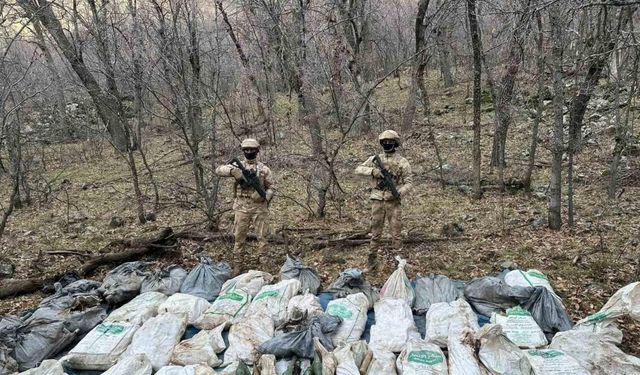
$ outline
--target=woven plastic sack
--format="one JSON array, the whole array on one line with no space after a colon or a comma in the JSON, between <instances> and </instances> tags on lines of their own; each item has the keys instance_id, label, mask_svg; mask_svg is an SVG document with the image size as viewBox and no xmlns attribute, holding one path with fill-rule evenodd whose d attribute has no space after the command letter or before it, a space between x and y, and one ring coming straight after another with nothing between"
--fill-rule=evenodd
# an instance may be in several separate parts
<instances>
[{"instance_id":1,"label":"woven plastic sack","mask_svg":"<svg viewBox=\"0 0 640 375\"><path fill-rule=\"evenodd\" d=\"M270 274L262 271L251 270L245 273L228 280L222 285L221 293L225 293L231 290L236 290L240 289L246 291L251 297L255 297L262 287L272 282L274 277Z\"/></svg>"},{"instance_id":2,"label":"woven plastic sack","mask_svg":"<svg viewBox=\"0 0 640 375\"><path fill-rule=\"evenodd\" d=\"M290 299L300 292L301 282L295 279L283 280L276 284L264 286L260 291L253 299L245 315L247 317L251 317L259 315L268 315L273 319L275 326L279 326L287 321L287 307Z\"/></svg>"},{"instance_id":3,"label":"woven plastic sack","mask_svg":"<svg viewBox=\"0 0 640 375\"><path fill-rule=\"evenodd\" d=\"M451 303L442 302L433 304L425 316L425 339L437 344L444 349L447 346L448 338L451 333L460 334L465 330L469 330L473 332L477 331L479 328L477 321L477 317L467 302L463 299L459 299Z\"/></svg>"},{"instance_id":4,"label":"woven plastic sack","mask_svg":"<svg viewBox=\"0 0 640 375\"><path fill-rule=\"evenodd\" d=\"M396 361L396 365L399 375L448 375L447 364L445 356L440 348L435 344L422 340L413 340L408 342L406 348L401 352Z\"/></svg>"},{"instance_id":5,"label":"woven plastic sack","mask_svg":"<svg viewBox=\"0 0 640 375\"><path fill-rule=\"evenodd\" d=\"M532 366L535 375L564 375L568 374L575 375L589 375L589 372L584 368L573 358L562 351L551 349L534 349L524 351L528 358Z\"/></svg>"},{"instance_id":6,"label":"woven plastic sack","mask_svg":"<svg viewBox=\"0 0 640 375\"><path fill-rule=\"evenodd\" d=\"M368 300L364 293L359 293L330 301L326 310L327 314L341 318L342 322L337 331L331 334L331 336L334 346L340 346L360 340L363 332L366 325L367 319Z\"/></svg>"},{"instance_id":7,"label":"woven plastic sack","mask_svg":"<svg viewBox=\"0 0 640 375\"><path fill-rule=\"evenodd\" d=\"M152 367L150 362L146 355L142 354L135 354L121 357L117 364L102 374L103 375L151 375L152 371Z\"/></svg>"},{"instance_id":8,"label":"woven plastic sack","mask_svg":"<svg viewBox=\"0 0 640 375\"><path fill-rule=\"evenodd\" d=\"M408 341L421 338L413 319L412 311L406 300L401 299L384 298L374 304L376 323L371 327L370 344L384 350L392 352L401 352Z\"/></svg>"},{"instance_id":9,"label":"woven plastic sack","mask_svg":"<svg viewBox=\"0 0 640 375\"><path fill-rule=\"evenodd\" d=\"M131 343L123 356L128 356L138 354L143 354L147 356L155 372L169 363L173 349L179 342L186 329L187 323L187 316L182 314L178 315L168 313L164 313L150 319L145 322L135 333Z\"/></svg>"},{"instance_id":10,"label":"woven plastic sack","mask_svg":"<svg viewBox=\"0 0 640 375\"><path fill-rule=\"evenodd\" d=\"M19 375L66 375L62 366L57 360L44 360L37 368L31 369L20 373Z\"/></svg>"},{"instance_id":11,"label":"woven plastic sack","mask_svg":"<svg viewBox=\"0 0 640 375\"><path fill-rule=\"evenodd\" d=\"M232 288L224 291L195 322L194 326L201 329L211 329L231 322L235 319L243 317L251 301L251 295L244 290Z\"/></svg>"},{"instance_id":12,"label":"woven plastic sack","mask_svg":"<svg viewBox=\"0 0 640 375\"><path fill-rule=\"evenodd\" d=\"M415 292L406 274L405 269L407 265L407 261L398 256L397 255L396 259L398 262L397 268L391 275L380 290L380 298L398 298L406 300L409 306L413 306L415 299Z\"/></svg>"},{"instance_id":13,"label":"woven plastic sack","mask_svg":"<svg viewBox=\"0 0 640 375\"><path fill-rule=\"evenodd\" d=\"M252 365L259 357L259 353L258 348L273 337L274 333L274 325L271 316L267 315L256 315L240 319L230 327L228 339L229 341L229 347L224 353L224 366L230 365L234 362L242 361L246 364Z\"/></svg>"},{"instance_id":14,"label":"woven plastic sack","mask_svg":"<svg viewBox=\"0 0 640 375\"><path fill-rule=\"evenodd\" d=\"M206 299L191 295L180 293L178 293L171 296L158 307L158 314L166 313L170 313L178 315L183 314L187 316L187 322L191 325L195 323L210 306L210 304Z\"/></svg>"},{"instance_id":15,"label":"woven plastic sack","mask_svg":"<svg viewBox=\"0 0 640 375\"><path fill-rule=\"evenodd\" d=\"M217 354L225 350L226 346L222 337L222 332L226 326L222 325L213 330L203 330L199 332L191 338L180 342L173 350L170 362L175 365L188 366L186 365L206 364L211 367L216 367L222 363L222 360L218 359Z\"/></svg>"},{"instance_id":16,"label":"woven plastic sack","mask_svg":"<svg viewBox=\"0 0 640 375\"><path fill-rule=\"evenodd\" d=\"M498 314L493 314L491 318L491 323L500 325L506 337L521 348L538 348L547 345L548 343L544 333L528 311L517 306L506 311L506 316Z\"/></svg>"},{"instance_id":17,"label":"woven plastic sack","mask_svg":"<svg viewBox=\"0 0 640 375\"><path fill-rule=\"evenodd\" d=\"M491 373L500 374L527 375L531 375L533 371L530 362L524 353L519 350L518 346L509 340L504 334L500 325L485 324L476 335L480 342L480 349L478 353L479 358L482 363Z\"/></svg>"},{"instance_id":18,"label":"woven plastic sack","mask_svg":"<svg viewBox=\"0 0 640 375\"><path fill-rule=\"evenodd\" d=\"M67 367L79 370L100 370L104 371L115 365L122 354L130 344L134 334L140 326L139 323L121 322L105 322L98 325L81 340L66 356L60 360Z\"/></svg>"},{"instance_id":19,"label":"woven plastic sack","mask_svg":"<svg viewBox=\"0 0 640 375\"><path fill-rule=\"evenodd\" d=\"M147 320L157 315L159 306L167 299L167 296L158 292L146 292L135 297L135 298L119 308L113 311L106 319L106 321L121 322L125 322L125 321L133 323L138 322L142 323Z\"/></svg>"}]
</instances>

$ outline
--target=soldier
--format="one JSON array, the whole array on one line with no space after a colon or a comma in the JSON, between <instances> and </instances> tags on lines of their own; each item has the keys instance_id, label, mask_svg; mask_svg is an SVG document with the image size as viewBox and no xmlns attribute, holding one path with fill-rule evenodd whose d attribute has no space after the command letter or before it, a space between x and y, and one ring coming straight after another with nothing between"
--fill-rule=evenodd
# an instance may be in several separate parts
<instances>
[{"instance_id":1,"label":"soldier","mask_svg":"<svg viewBox=\"0 0 640 375\"><path fill-rule=\"evenodd\" d=\"M248 138L242 141L241 146L245 159L241 164L246 169L255 174L265 194L264 199L255 188L251 186L245 178L241 169L234 164L220 165L216 170L216 174L221 177L234 177L234 202L233 206L234 214L234 235L235 239L234 254L245 255L245 249L247 233L252 223L258 240L258 251L266 250L268 230L268 206L273 196L271 171L267 166L256 160L259 152L260 145L256 139Z\"/></svg>"},{"instance_id":2,"label":"soldier","mask_svg":"<svg viewBox=\"0 0 640 375\"><path fill-rule=\"evenodd\" d=\"M410 163L396 152L401 143L398 133L392 130L384 130L378 138L384 152L378 155L384 169L390 172L399 196L395 197L391 188L385 185L381 168L374 163L375 155L369 158L355 170L355 174L371 177L372 188L370 198L372 203L371 222L371 252L369 256L370 266L375 267L377 254L380 244L385 219L389 221L392 237L392 247L399 250L402 245L401 231L402 227L401 208L401 199L411 190L413 178Z\"/></svg>"}]
</instances>

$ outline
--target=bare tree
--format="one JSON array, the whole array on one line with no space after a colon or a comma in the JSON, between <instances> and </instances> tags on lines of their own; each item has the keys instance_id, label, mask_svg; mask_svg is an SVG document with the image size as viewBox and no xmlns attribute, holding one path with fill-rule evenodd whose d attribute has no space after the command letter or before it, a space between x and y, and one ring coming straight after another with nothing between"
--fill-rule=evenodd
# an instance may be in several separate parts
<instances>
[{"instance_id":1,"label":"bare tree","mask_svg":"<svg viewBox=\"0 0 640 375\"><path fill-rule=\"evenodd\" d=\"M549 7L549 19L551 27L552 52L550 59L551 64L554 90L553 95L553 130L551 151L552 155L552 160L550 182L550 194L548 212L548 222L549 228L557 230L561 228L562 224L561 210L562 204L562 158L564 151L563 131L564 127L563 111L565 86L563 80L562 66L563 62L564 42L565 29L564 24L565 20L562 6L556 4L553 6Z\"/></svg>"},{"instance_id":2,"label":"bare tree","mask_svg":"<svg viewBox=\"0 0 640 375\"><path fill-rule=\"evenodd\" d=\"M480 112L481 96L482 48L477 16L476 0L467 0L467 14L470 30L470 36L473 53L473 114L473 148L472 152L473 158L473 198L478 199L482 198L481 175L481 110Z\"/></svg>"}]
</instances>

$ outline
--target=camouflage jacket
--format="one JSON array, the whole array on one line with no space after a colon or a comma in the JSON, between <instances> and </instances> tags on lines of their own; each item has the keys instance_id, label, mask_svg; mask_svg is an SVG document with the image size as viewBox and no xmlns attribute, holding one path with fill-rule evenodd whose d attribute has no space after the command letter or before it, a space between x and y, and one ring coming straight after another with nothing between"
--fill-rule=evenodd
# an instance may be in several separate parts
<instances>
[{"instance_id":1,"label":"camouflage jacket","mask_svg":"<svg viewBox=\"0 0 640 375\"><path fill-rule=\"evenodd\" d=\"M234 200L233 210L253 210L262 208L267 209L268 203L264 200L251 198L255 190L243 181L234 180ZM273 185L272 177L272 173L266 165L260 162L244 160L241 162L245 168L256 172L258 178L266 193L271 194L273 193L272 189ZM219 177L233 177L232 170L236 168L230 164L218 166L215 172Z\"/></svg>"},{"instance_id":2,"label":"camouflage jacket","mask_svg":"<svg viewBox=\"0 0 640 375\"><path fill-rule=\"evenodd\" d=\"M384 167L392 173L396 187L402 197L409 192L412 187L413 179L413 175L408 160L401 156L397 152L392 154L383 153L378 155ZM373 161L374 157L370 156L366 161L356 168L355 173L359 175L371 177L371 192L370 199L375 200L382 200L386 201L395 199L390 191L386 188L382 188L381 179L373 177L373 170L377 168Z\"/></svg>"}]
</instances>

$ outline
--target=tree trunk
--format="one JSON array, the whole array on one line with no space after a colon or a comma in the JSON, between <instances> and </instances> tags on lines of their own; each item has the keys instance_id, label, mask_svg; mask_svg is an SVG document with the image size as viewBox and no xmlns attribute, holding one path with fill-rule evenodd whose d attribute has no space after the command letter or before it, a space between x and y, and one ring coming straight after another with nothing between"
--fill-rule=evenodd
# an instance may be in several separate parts
<instances>
[{"instance_id":1,"label":"tree trunk","mask_svg":"<svg viewBox=\"0 0 640 375\"><path fill-rule=\"evenodd\" d=\"M436 43L438 47L438 61L440 70L443 80L445 88L453 87L454 83L453 75L451 67L450 48L450 43L448 39L449 34L447 28L444 26L440 26L435 30L436 38Z\"/></svg>"},{"instance_id":2,"label":"tree trunk","mask_svg":"<svg viewBox=\"0 0 640 375\"><path fill-rule=\"evenodd\" d=\"M582 125L585 113L593 92L597 85L603 70L607 65L616 46L618 37L622 29L631 18L632 13L628 15L626 10L620 11L618 19L617 30L609 30L607 27L609 21L607 8L604 7L601 17L601 24L598 28L596 46L592 52L587 58L587 72L585 77L578 90L578 94L574 96L570 106L569 137L568 151L569 159L568 183L569 225L573 227L574 221L574 205L573 201L574 197L573 182L573 160L580 148L582 135Z\"/></svg>"},{"instance_id":3,"label":"tree trunk","mask_svg":"<svg viewBox=\"0 0 640 375\"><path fill-rule=\"evenodd\" d=\"M564 96L564 86L562 66L564 43L564 30L563 26L564 21L561 10L561 6L555 5L549 9L550 13L552 48L551 62L554 88L553 105L554 120L551 152L552 154L552 161L550 181L550 195L548 211L548 224L550 229L559 230L562 225L561 209L562 201L562 158L564 150L563 130L564 126L563 116Z\"/></svg>"},{"instance_id":4,"label":"tree trunk","mask_svg":"<svg viewBox=\"0 0 640 375\"><path fill-rule=\"evenodd\" d=\"M535 166L535 162L538 140L539 125L542 118L544 107L543 93L544 89L544 52L543 48L544 42L543 26L541 12L537 11L536 14L536 18L538 31L537 46L537 90L536 111L536 115L533 121L532 128L531 142L529 152L527 168L523 180L524 187L527 191L531 191L531 182L533 170Z\"/></svg>"},{"instance_id":5,"label":"tree trunk","mask_svg":"<svg viewBox=\"0 0 640 375\"><path fill-rule=\"evenodd\" d=\"M119 101L120 98L104 92L99 85L96 79L86 65L80 52L74 46L64 33L63 27L53 11L53 7L48 3L41 4L32 2L31 0L19 0L19 4L25 11L36 19L45 27L56 42L64 56L78 76L86 89L96 107L99 116L107 128L114 146L120 151L125 152L131 147L130 142L129 130L125 120L122 116L122 109Z\"/></svg>"},{"instance_id":6,"label":"tree trunk","mask_svg":"<svg viewBox=\"0 0 640 375\"><path fill-rule=\"evenodd\" d=\"M523 53L522 46L530 29L530 0L523 3L522 13L519 17L512 35L509 45L507 61L507 65L498 88L490 79L490 86L495 108L495 123L491 161L491 167L502 167L506 166L506 143L508 131L511 121L511 108L513 100L515 81L517 75L522 61ZM485 70L489 68L485 61Z\"/></svg>"},{"instance_id":7,"label":"tree trunk","mask_svg":"<svg viewBox=\"0 0 640 375\"><path fill-rule=\"evenodd\" d=\"M134 150L127 151L128 163L130 169L134 191L135 196L137 213L139 222L142 224L146 223L146 219L144 209L144 199L141 191L139 185L139 179L135 159L133 154Z\"/></svg>"},{"instance_id":8,"label":"tree trunk","mask_svg":"<svg viewBox=\"0 0 640 375\"><path fill-rule=\"evenodd\" d=\"M231 24L227 14L223 7L222 0L216 0L216 6L222 16L228 34L234 44L242 65L255 92L255 97L258 114L258 124L269 124L270 120L267 115L264 105L264 101L261 95L259 87L255 75L251 69L249 61Z\"/></svg>"},{"instance_id":9,"label":"tree trunk","mask_svg":"<svg viewBox=\"0 0 640 375\"><path fill-rule=\"evenodd\" d=\"M429 4L429 0L419 0L414 26L415 44L415 49L414 62L412 72L412 76L410 89L402 117L401 128L404 133L409 133L415 116L416 104L416 99L420 83L420 75L424 73L426 61L425 51L426 43L425 38L426 31L425 18Z\"/></svg>"},{"instance_id":10,"label":"tree trunk","mask_svg":"<svg viewBox=\"0 0 640 375\"><path fill-rule=\"evenodd\" d=\"M640 56L636 53L633 67L631 71L634 77L633 82L626 105L625 119L621 119L619 106L616 102L616 116L615 120L616 124L615 143L610 168L610 172L608 190L608 198L613 200L616 196L618 171L623 151L627 148L629 130L628 126L632 101L637 90L638 84L638 66ZM616 89L619 96L620 86L622 79L619 75L621 70L616 52L616 64L618 67L617 72L618 72Z\"/></svg>"},{"instance_id":11,"label":"tree trunk","mask_svg":"<svg viewBox=\"0 0 640 375\"><path fill-rule=\"evenodd\" d=\"M478 199L482 198L481 179L481 149L480 145L481 139L481 113L480 109L481 99L481 72L482 68L481 59L482 52L481 48L480 33L477 16L476 0L466 0L467 9L467 13L470 29L470 34L473 53L473 76L474 80L473 91L473 161L473 198Z\"/></svg>"},{"instance_id":12,"label":"tree trunk","mask_svg":"<svg viewBox=\"0 0 640 375\"><path fill-rule=\"evenodd\" d=\"M46 62L47 68L51 74L51 77L55 94L53 100L54 101L55 113L54 117L57 124L56 127L62 129L65 135L70 139L75 138L73 132L66 122L66 102L63 84L55 64L53 57L49 48L47 45L41 25L36 19L32 23L38 46L43 53Z\"/></svg>"}]
</instances>

